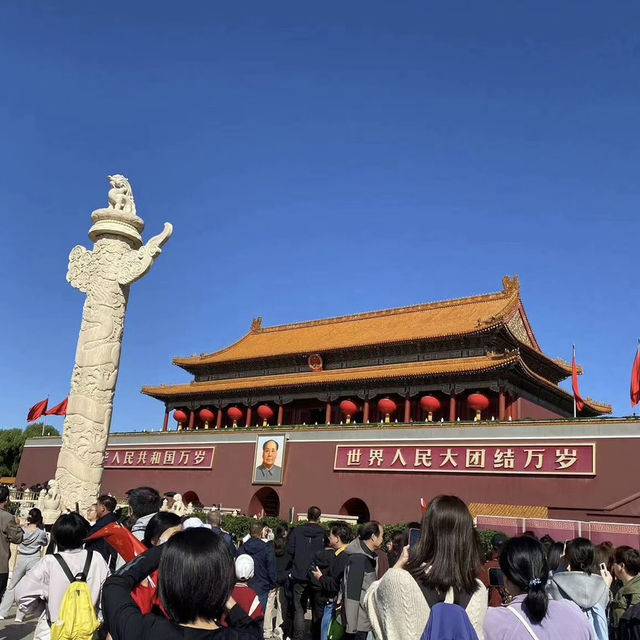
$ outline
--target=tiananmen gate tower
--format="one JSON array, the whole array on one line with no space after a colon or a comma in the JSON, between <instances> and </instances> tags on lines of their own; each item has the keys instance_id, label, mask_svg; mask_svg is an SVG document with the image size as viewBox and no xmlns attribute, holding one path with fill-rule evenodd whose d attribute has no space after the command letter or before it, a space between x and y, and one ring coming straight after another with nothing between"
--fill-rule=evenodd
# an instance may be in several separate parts
<instances>
[{"instance_id":1,"label":"tiananmen gate tower","mask_svg":"<svg viewBox=\"0 0 640 640\"><path fill-rule=\"evenodd\" d=\"M640 494L620 480L620 469L634 469L640 455L639 422L636 418L608 418L611 407L588 398L574 420L573 396L558 385L571 376L572 365L543 353L525 313L517 277L505 277L500 292L386 310L270 327L255 318L246 336L220 351L172 360L194 378L182 384L143 387L142 392L164 403L164 415L158 410L158 431L110 434L102 489L120 497L133 486L148 485L163 491L194 491L205 505L218 504L251 515L263 513L285 517L290 509L304 513L309 505L317 502L324 512L392 522L413 520L419 516L418 500L442 493L457 494L481 513L624 523L640 523ZM36 437L26 443L17 481L32 484L52 478L61 439Z\"/></svg>"}]
</instances>

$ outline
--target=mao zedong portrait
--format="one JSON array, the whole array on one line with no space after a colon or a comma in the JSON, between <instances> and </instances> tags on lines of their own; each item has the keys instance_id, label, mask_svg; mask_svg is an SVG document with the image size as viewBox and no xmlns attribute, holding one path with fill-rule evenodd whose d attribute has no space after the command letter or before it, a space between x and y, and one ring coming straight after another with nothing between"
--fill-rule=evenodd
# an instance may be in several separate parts
<instances>
[{"instance_id":1,"label":"mao zedong portrait","mask_svg":"<svg viewBox=\"0 0 640 640\"><path fill-rule=\"evenodd\" d=\"M267 439L262 446L262 463L255 468L254 482L259 483L281 483L282 479L282 467L275 464L277 459L280 446L277 440L273 439Z\"/></svg>"}]
</instances>

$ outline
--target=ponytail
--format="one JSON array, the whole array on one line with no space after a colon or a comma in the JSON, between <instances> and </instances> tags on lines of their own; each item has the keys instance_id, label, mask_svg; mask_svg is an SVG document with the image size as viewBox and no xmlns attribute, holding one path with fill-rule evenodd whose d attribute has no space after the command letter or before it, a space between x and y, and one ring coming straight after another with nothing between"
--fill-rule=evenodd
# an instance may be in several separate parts
<instances>
[{"instance_id":1,"label":"ponytail","mask_svg":"<svg viewBox=\"0 0 640 640\"><path fill-rule=\"evenodd\" d=\"M507 540L500 556L500 567L505 575L520 591L526 595L523 605L523 611L532 623L539 624L547 614L548 604L548 597L545 589L549 572L543 546L539 541L527 536L523 536Z\"/></svg>"},{"instance_id":2,"label":"ponytail","mask_svg":"<svg viewBox=\"0 0 640 640\"><path fill-rule=\"evenodd\" d=\"M535 578L529 581L528 589L526 597L523 603L523 606L530 621L536 624L540 623L546 615L548 607L548 597L541 579Z\"/></svg>"}]
</instances>

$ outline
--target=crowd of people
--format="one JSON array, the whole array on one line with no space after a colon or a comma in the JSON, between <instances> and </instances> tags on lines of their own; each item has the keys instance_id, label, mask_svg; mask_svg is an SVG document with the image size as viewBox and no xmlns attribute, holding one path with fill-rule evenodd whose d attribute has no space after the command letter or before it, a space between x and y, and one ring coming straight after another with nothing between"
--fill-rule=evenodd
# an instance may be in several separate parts
<instances>
[{"instance_id":1,"label":"crowd of people","mask_svg":"<svg viewBox=\"0 0 640 640\"><path fill-rule=\"evenodd\" d=\"M124 524L141 545L138 556L126 563L105 538L86 539L117 521L115 499L107 494L98 498L91 522L77 513L64 513L56 521L47 537L38 508L20 526L8 512L8 490L0 486L0 617L6 619L15 600L17 622L34 612L38 617L35 640L47 640L69 611L65 604L68 585L76 579L86 583L86 594L97 617L95 636L117 640L214 639L353 640L537 640L640 640L640 552L628 546L594 545L584 537L562 542L528 533L509 539L501 533L493 536L491 557L484 559L468 507L456 496L438 496L429 503L422 520L393 535L385 544L384 526L376 521L364 522L356 530L344 520L321 525L321 511L316 505L308 508L307 521L298 526L279 526L273 531L257 518L243 540L237 541L222 528L220 511L209 511L205 521L160 510L162 498L153 488L142 487L129 491L129 515ZM9 543L19 544L19 557L7 586ZM90 640L95 630L91 628L76 640Z\"/></svg>"}]
</instances>

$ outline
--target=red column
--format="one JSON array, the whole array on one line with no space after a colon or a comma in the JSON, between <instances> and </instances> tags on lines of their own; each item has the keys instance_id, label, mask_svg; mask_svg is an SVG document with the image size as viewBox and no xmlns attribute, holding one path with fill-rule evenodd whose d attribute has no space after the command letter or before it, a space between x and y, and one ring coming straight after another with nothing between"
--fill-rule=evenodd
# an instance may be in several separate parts
<instances>
[{"instance_id":1,"label":"red column","mask_svg":"<svg viewBox=\"0 0 640 640\"><path fill-rule=\"evenodd\" d=\"M163 426L163 431L168 431L168 427L169 417L170 413L168 408L166 408L165 411Z\"/></svg>"},{"instance_id":2,"label":"red column","mask_svg":"<svg viewBox=\"0 0 640 640\"><path fill-rule=\"evenodd\" d=\"M410 423L411 421L411 401L409 396L408 394L405 398L404 405L404 422L406 423Z\"/></svg>"},{"instance_id":3,"label":"red column","mask_svg":"<svg viewBox=\"0 0 640 640\"><path fill-rule=\"evenodd\" d=\"M220 429L222 426L223 413L223 409L219 407L217 414L216 425L215 429Z\"/></svg>"},{"instance_id":4,"label":"red column","mask_svg":"<svg viewBox=\"0 0 640 640\"><path fill-rule=\"evenodd\" d=\"M277 418L277 424L278 426L282 425L283 419L283 405L279 405L278 409Z\"/></svg>"},{"instance_id":5,"label":"red column","mask_svg":"<svg viewBox=\"0 0 640 640\"><path fill-rule=\"evenodd\" d=\"M365 401L364 399L363 414L363 423L366 423L365 424L369 422L369 401L367 398Z\"/></svg>"},{"instance_id":6,"label":"red column","mask_svg":"<svg viewBox=\"0 0 640 640\"><path fill-rule=\"evenodd\" d=\"M195 417L195 411L191 409L189 416L189 421L188 426L189 430L193 430L194 429Z\"/></svg>"},{"instance_id":7,"label":"red column","mask_svg":"<svg viewBox=\"0 0 640 640\"><path fill-rule=\"evenodd\" d=\"M505 409L506 401L504 388L500 386L499 390L498 405L498 420L505 420L505 416L506 414Z\"/></svg>"},{"instance_id":8,"label":"red column","mask_svg":"<svg viewBox=\"0 0 640 640\"><path fill-rule=\"evenodd\" d=\"M246 421L245 425L246 427L250 427L251 426L252 418L252 407L248 406L246 417Z\"/></svg>"},{"instance_id":9,"label":"red column","mask_svg":"<svg viewBox=\"0 0 640 640\"><path fill-rule=\"evenodd\" d=\"M451 422L455 422L456 420L456 395L451 393L450 398L450 402L449 421Z\"/></svg>"},{"instance_id":10,"label":"red column","mask_svg":"<svg viewBox=\"0 0 640 640\"><path fill-rule=\"evenodd\" d=\"M330 424L331 422L331 403L327 401L326 405L325 424Z\"/></svg>"}]
</instances>

